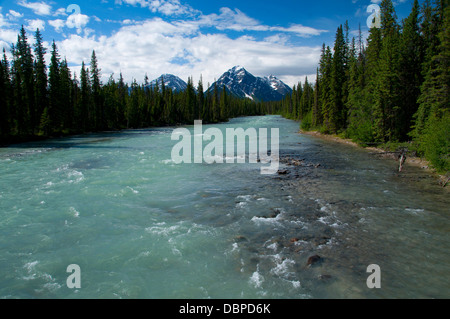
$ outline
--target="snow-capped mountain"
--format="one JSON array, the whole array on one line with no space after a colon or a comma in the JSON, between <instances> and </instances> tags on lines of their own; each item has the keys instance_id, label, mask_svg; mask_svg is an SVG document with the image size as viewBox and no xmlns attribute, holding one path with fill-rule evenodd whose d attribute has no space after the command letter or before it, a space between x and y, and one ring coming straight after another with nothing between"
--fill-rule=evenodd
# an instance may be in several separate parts
<instances>
[{"instance_id":1,"label":"snow-capped mountain","mask_svg":"<svg viewBox=\"0 0 450 319\"><path fill-rule=\"evenodd\" d=\"M283 82L274 76L272 75L268 76L270 77L264 77L264 78L273 89L279 93L284 96L287 94L291 94L292 92L292 88L287 85Z\"/></svg>"},{"instance_id":2,"label":"snow-capped mountain","mask_svg":"<svg viewBox=\"0 0 450 319\"><path fill-rule=\"evenodd\" d=\"M215 85L218 90L222 90L224 85L228 92L242 98L249 98L256 101L279 101L287 94L292 92L292 89L285 84L280 80L273 76L266 77L264 78L256 77L240 66L236 66L226 72L208 89L207 93L212 93Z\"/></svg>"},{"instance_id":3,"label":"snow-capped mountain","mask_svg":"<svg viewBox=\"0 0 450 319\"><path fill-rule=\"evenodd\" d=\"M164 81L164 84L166 88L171 88L174 92L178 92L185 91L187 87L187 83L180 78L174 75L170 74L163 74L158 78L149 83L149 87L152 88L156 86L156 82L158 84L160 91L162 86L162 81Z\"/></svg>"}]
</instances>

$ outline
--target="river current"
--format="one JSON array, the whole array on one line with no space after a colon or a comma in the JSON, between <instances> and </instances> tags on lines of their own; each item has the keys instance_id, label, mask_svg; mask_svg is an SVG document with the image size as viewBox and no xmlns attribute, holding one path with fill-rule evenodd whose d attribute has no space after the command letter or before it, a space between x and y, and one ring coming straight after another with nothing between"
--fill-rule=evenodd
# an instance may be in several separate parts
<instances>
[{"instance_id":1,"label":"river current","mask_svg":"<svg viewBox=\"0 0 450 319\"><path fill-rule=\"evenodd\" d=\"M262 175L259 170L263 164L175 164L170 155L175 142L170 139L174 128L157 128L87 135L16 145L0 150L0 298L214 298L226 299L389 298L450 298L450 241L449 196L433 177L417 167L407 166L399 175L396 161L379 158L367 151L350 145L338 144L298 133L299 123L276 116L240 118L212 126L204 125L203 130L215 126L225 132L226 128L280 128L280 174ZM68 276L67 267L72 264L80 265L81 288L69 289L66 284ZM374 264L380 266L381 288L369 289L367 267Z\"/></svg>"}]
</instances>

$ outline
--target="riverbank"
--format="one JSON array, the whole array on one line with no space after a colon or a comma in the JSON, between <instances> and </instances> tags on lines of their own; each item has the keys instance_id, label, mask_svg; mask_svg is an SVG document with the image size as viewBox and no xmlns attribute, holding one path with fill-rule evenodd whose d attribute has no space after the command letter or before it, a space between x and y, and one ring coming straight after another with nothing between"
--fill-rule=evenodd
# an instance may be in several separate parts
<instances>
[{"instance_id":1,"label":"riverbank","mask_svg":"<svg viewBox=\"0 0 450 319\"><path fill-rule=\"evenodd\" d=\"M314 136L325 140L332 141L338 143L345 144L357 147L363 148L384 158L392 160L399 161L395 153L389 152L382 148L372 147L363 147L350 139L346 139L335 135L330 135L321 133L317 131L308 131L300 130L299 133L305 135ZM449 189L450 179L449 181L450 176L446 175L438 174L432 167L431 163L425 159L419 157L413 156L408 156L404 164L419 167L427 173L434 176L438 182L440 186L444 188Z\"/></svg>"}]
</instances>

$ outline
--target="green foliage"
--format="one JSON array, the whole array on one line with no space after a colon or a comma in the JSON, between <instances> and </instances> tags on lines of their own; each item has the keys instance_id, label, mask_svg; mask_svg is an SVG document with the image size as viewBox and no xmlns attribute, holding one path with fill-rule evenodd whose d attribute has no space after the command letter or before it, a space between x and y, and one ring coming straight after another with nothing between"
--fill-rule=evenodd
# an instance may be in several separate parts
<instances>
[{"instance_id":1,"label":"green foliage","mask_svg":"<svg viewBox=\"0 0 450 319\"><path fill-rule=\"evenodd\" d=\"M297 120L302 120L301 127L304 131L316 129L325 134L340 134L362 145L384 145L385 147L404 146L410 150L426 157L437 170L444 172L449 170L449 148L450 76L450 11L447 0L426 0L420 9L419 1L415 0L412 5L411 14L399 25L392 0L383 0L380 5L381 9L381 28L370 28L367 46L362 43L361 29L358 39L348 40L348 25L338 27L333 50L324 44L318 69L316 82L309 93L313 97L306 110L300 102L309 88L294 86L293 95L285 98L278 106L283 116Z\"/></svg>"},{"instance_id":2,"label":"green foliage","mask_svg":"<svg viewBox=\"0 0 450 319\"><path fill-rule=\"evenodd\" d=\"M436 170L443 173L448 172L450 169L450 118L450 112L447 112L440 118L432 116L429 120L423 134L419 139L420 150L424 152L424 156L428 159Z\"/></svg>"},{"instance_id":3,"label":"green foliage","mask_svg":"<svg viewBox=\"0 0 450 319\"><path fill-rule=\"evenodd\" d=\"M310 111L304 116L302 121L301 122L301 128L302 130L309 131L312 127L312 111Z\"/></svg>"}]
</instances>

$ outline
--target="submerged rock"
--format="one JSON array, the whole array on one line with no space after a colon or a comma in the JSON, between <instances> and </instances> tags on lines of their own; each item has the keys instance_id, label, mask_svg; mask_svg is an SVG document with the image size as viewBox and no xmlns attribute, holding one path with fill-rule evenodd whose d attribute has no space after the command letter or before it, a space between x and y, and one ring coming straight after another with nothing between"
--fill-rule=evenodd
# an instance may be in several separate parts
<instances>
[{"instance_id":1,"label":"submerged rock","mask_svg":"<svg viewBox=\"0 0 450 319\"><path fill-rule=\"evenodd\" d=\"M313 265L318 263L318 262L322 260L322 258L320 256L316 255L309 257L307 262L307 266Z\"/></svg>"},{"instance_id":2,"label":"submerged rock","mask_svg":"<svg viewBox=\"0 0 450 319\"><path fill-rule=\"evenodd\" d=\"M323 274L319 276L319 279L322 280L328 280L332 278L332 276L328 274Z\"/></svg>"}]
</instances>

